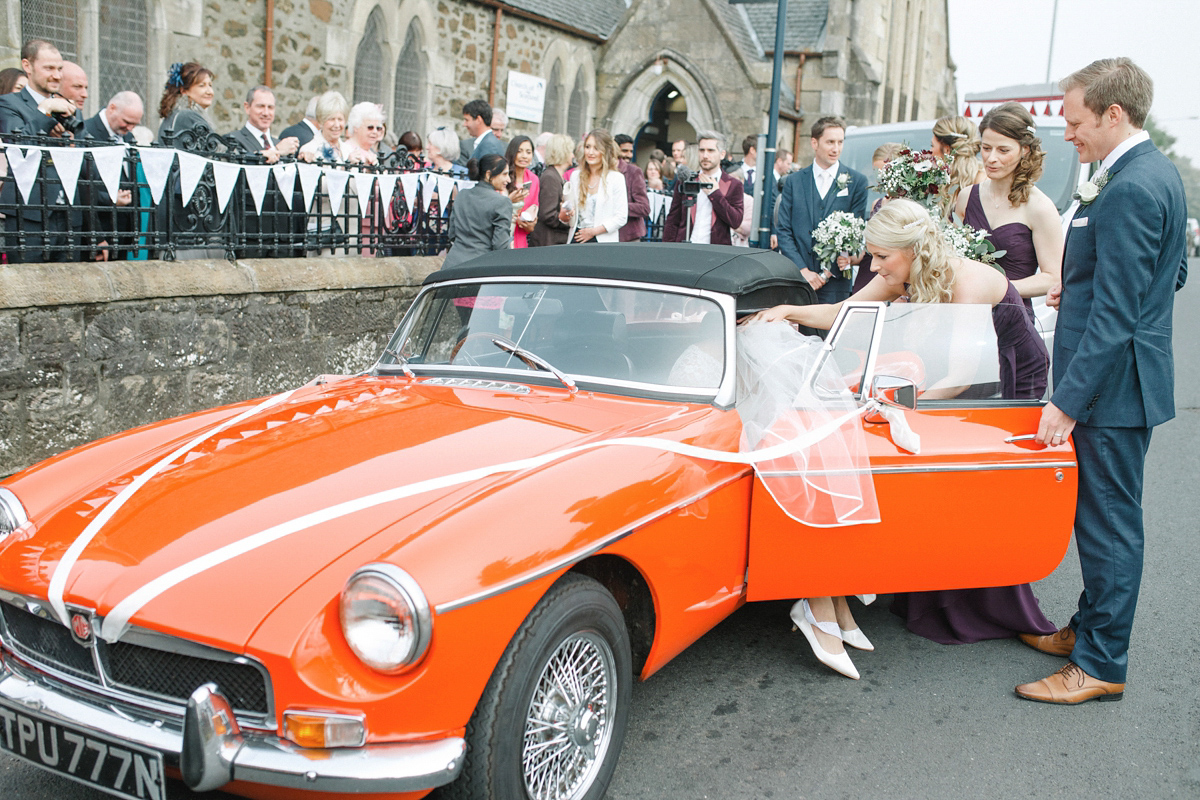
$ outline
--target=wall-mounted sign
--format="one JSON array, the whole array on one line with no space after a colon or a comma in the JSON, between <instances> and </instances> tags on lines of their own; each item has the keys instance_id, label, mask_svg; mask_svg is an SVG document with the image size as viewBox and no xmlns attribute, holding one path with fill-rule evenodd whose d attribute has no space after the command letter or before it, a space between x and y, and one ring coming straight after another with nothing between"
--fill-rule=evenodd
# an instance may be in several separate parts
<instances>
[{"instance_id":1,"label":"wall-mounted sign","mask_svg":"<svg viewBox=\"0 0 1200 800\"><path fill-rule=\"evenodd\" d=\"M506 112L510 118L541 124L546 92L546 80L539 77L510 70L508 73L507 86Z\"/></svg>"}]
</instances>

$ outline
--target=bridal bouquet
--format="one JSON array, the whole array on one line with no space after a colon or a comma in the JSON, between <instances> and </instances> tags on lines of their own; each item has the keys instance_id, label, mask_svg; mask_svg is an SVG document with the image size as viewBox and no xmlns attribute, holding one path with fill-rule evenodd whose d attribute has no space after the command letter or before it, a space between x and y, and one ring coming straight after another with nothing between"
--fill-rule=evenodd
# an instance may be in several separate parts
<instances>
[{"instance_id":1,"label":"bridal bouquet","mask_svg":"<svg viewBox=\"0 0 1200 800\"><path fill-rule=\"evenodd\" d=\"M812 233L813 251L817 256L819 263L828 264L831 271L836 270L835 263L839 254L852 254L861 252L864 248L865 230L866 222L848 212L840 211L833 213L822 221ZM848 278L852 276L853 266L842 271L842 276Z\"/></svg>"},{"instance_id":2,"label":"bridal bouquet","mask_svg":"<svg viewBox=\"0 0 1200 800\"><path fill-rule=\"evenodd\" d=\"M905 197L921 203L930 210L936 207L941 190L949 181L949 169L946 162L933 155L932 151L919 151L904 149L880 169L875 189L888 198Z\"/></svg>"},{"instance_id":3,"label":"bridal bouquet","mask_svg":"<svg viewBox=\"0 0 1200 800\"><path fill-rule=\"evenodd\" d=\"M995 266L1000 269L996 263L997 259L1005 255L1007 251L997 251L989 238L991 233L965 224L958 225L947 222L939 218L938 222L944 240L957 255L970 259Z\"/></svg>"}]
</instances>

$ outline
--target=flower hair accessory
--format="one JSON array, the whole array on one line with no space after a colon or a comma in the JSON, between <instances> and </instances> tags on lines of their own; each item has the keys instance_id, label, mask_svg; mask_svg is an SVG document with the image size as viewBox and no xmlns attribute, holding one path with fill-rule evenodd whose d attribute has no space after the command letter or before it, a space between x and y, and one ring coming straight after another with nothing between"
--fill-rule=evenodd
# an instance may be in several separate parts
<instances>
[{"instance_id":1,"label":"flower hair accessory","mask_svg":"<svg viewBox=\"0 0 1200 800\"><path fill-rule=\"evenodd\" d=\"M167 86L171 88L183 88L182 70L184 66L182 62L174 62L169 69L168 74Z\"/></svg>"},{"instance_id":2,"label":"flower hair accessory","mask_svg":"<svg viewBox=\"0 0 1200 800\"><path fill-rule=\"evenodd\" d=\"M917 219L905 224L903 227L904 230L909 230L923 224L924 220L919 218Z\"/></svg>"},{"instance_id":3,"label":"flower hair accessory","mask_svg":"<svg viewBox=\"0 0 1200 800\"><path fill-rule=\"evenodd\" d=\"M1030 125L1027 125L1026 128L1030 133L1035 135L1037 134L1037 130L1034 126Z\"/></svg>"}]
</instances>

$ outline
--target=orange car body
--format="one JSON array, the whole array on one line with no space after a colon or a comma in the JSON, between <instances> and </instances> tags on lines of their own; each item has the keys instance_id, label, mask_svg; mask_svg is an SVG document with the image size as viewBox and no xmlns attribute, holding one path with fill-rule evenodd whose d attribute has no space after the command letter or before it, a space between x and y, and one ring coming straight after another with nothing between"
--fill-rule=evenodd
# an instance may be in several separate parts
<instances>
[{"instance_id":1,"label":"orange car body","mask_svg":"<svg viewBox=\"0 0 1200 800\"><path fill-rule=\"evenodd\" d=\"M442 385L400 374L367 374L310 385L234 425L216 430L255 404L244 403L150 425L58 456L2 482L27 511L29 522L0 541L0 588L7 596L45 600L64 553L108 503L152 465L192 439L200 442L133 493L83 550L63 587L64 602L105 620L124 599L181 565L197 565L135 610L130 625L254 660L270 674L270 712L260 718L256 734L281 737L285 710L340 712L366 719L366 746L461 738L492 671L521 623L555 581L568 571L635 578L647 626L632 637L640 643L639 675L646 678L748 600L1013 584L1038 579L1053 570L1065 552L1074 511L1075 471L1070 445L1036 450L1008 439L1037 430L1037 404L934 408L903 412L923 443L920 456L897 449L885 426L859 420L865 430L883 523L846 528L810 529L785 516L744 464L711 462L659 450L603 444L534 466L470 477L469 472L620 437L652 437L736 453L741 429L736 410L705 403L531 384L525 393ZM339 627L338 597L352 572L369 561L398 564L420 584L433 610L432 639L419 663L395 676L375 672L354 657ZM465 473L468 478L399 498L363 503L399 487ZM7 645L2 653L8 678L39 672L39 663ZM236 776L226 789L252 796L295 796ZM344 511L306 525L287 525L344 505ZM242 546L235 556L204 562L214 553ZM391 797L420 797L429 790L421 787ZM325 750L309 754L318 772Z\"/></svg>"}]
</instances>

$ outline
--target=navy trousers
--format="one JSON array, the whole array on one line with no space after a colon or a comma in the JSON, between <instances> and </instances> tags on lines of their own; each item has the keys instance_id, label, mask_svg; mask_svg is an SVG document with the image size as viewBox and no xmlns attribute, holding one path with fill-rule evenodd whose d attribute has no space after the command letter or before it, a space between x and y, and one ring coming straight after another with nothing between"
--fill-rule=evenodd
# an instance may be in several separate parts
<instances>
[{"instance_id":1,"label":"navy trousers","mask_svg":"<svg viewBox=\"0 0 1200 800\"><path fill-rule=\"evenodd\" d=\"M1152 429L1094 427L1078 424L1072 433L1079 465L1079 487L1074 529L1084 585L1077 611L1069 624L1077 636L1071 659L1090 675L1106 682L1125 683L1129 642L1140 586L1143 564L1144 536L1142 508L1144 465Z\"/></svg>"}]
</instances>

